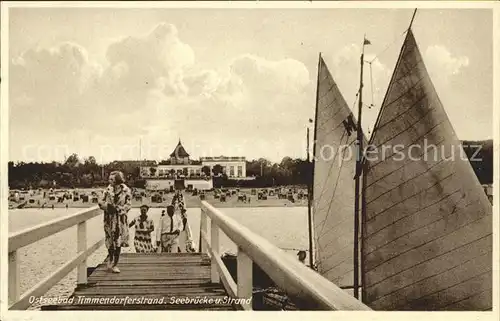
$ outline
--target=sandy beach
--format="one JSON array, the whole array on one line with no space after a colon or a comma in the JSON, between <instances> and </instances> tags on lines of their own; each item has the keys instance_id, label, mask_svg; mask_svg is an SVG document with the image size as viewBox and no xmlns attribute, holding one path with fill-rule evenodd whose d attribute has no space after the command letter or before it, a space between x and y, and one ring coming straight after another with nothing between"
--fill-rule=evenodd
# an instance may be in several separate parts
<instances>
[{"instance_id":1,"label":"sandy beach","mask_svg":"<svg viewBox=\"0 0 500 321\"><path fill-rule=\"evenodd\" d=\"M307 198L299 199L298 193L294 193L294 202L287 199L280 198L276 195L268 196L266 200L259 200L257 195L252 195L252 189L242 189L239 191L251 200L248 202L238 201L238 195L231 193L234 189L229 190L232 195L226 197L224 203L220 198L216 198L213 191L205 193L205 200L214 206L220 208L236 208L243 207L247 208L264 207L296 207L307 206ZM79 189L77 190L80 195L84 194L89 196L88 202L83 202L81 197L76 201L72 199L66 199L62 202L58 202L57 197L52 201L47 197L43 198L43 192L36 191L33 195L26 194L23 201L16 202L9 201L9 208L16 208L21 204L26 203L22 208L43 208L47 209L56 208L87 208L98 204L92 201L92 192L96 192L98 200L103 189L92 189ZM163 193L161 202L152 202L152 193L137 188L137 194L144 194L141 199L132 198L132 207L137 208L144 204L152 208L163 208L170 204L174 193ZM191 192L183 191L187 208L201 207L201 200L198 195L193 196ZM259 190L260 189L256 189L256 194ZM69 188L67 191L72 192Z\"/></svg>"}]
</instances>

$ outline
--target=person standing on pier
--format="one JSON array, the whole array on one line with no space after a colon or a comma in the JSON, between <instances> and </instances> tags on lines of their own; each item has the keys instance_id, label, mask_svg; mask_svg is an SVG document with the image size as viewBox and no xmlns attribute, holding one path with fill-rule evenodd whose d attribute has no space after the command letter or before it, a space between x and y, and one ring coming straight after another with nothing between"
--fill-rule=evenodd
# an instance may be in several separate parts
<instances>
[{"instance_id":1,"label":"person standing on pier","mask_svg":"<svg viewBox=\"0 0 500 321\"><path fill-rule=\"evenodd\" d=\"M103 200L98 206L104 210L104 221L105 243L108 250L108 270L117 273L121 273L117 266L122 247L129 247L129 228L127 215L131 207L131 200L132 196L130 188L125 183L125 179L123 173L119 171L113 171L109 177L109 184L104 193Z\"/></svg>"},{"instance_id":2,"label":"person standing on pier","mask_svg":"<svg viewBox=\"0 0 500 321\"><path fill-rule=\"evenodd\" d=\"M156 235L156 244L161 252L166 253L176 253L179 245L179 234L183 227L182 222L178 215L174 215L175 211L173 204L167 207L167 216L162 216L159 221L158 228Z\"/></svg>"},{"instance_id":3,"label":"person standing on pier","mask_svg":"<svg viewBox=\"0 0 500 321\"><path fill-rule=\"evenodd\" d=\"M181 232L179 239L179 243L180 252L195 252L193 245L192 232L188 220L187 215L187 211L184 202L178 202L177 207L181 219L183 224Z\"/></svg>"},{"instance_id":4,"label":"person standing on pier","mask_svg":"<svg viewBox=\"0 0 500 321\"><path fill-rule=\"evenodd\" d=\"M172 199L171 204L172 205L176 204L180 202L184 202L184 198L183 195L180 190L177 190L174 195Z\"/></svg>"},{"instance_id":5,"label":"person standing on pier","mask_svg":"<svg viewBox=\"0 0 500 321\"><path fill-rule=\"evenodd\" d=\"M150 207L146 205L141 205L140 209L141 215L130 222L129 227L135 226L134 246L137 253L150 253L154 252L154 250L151 238L151 234L154 230L153 220L148 217L147 213Z\"/></svg>"}]
</instances>

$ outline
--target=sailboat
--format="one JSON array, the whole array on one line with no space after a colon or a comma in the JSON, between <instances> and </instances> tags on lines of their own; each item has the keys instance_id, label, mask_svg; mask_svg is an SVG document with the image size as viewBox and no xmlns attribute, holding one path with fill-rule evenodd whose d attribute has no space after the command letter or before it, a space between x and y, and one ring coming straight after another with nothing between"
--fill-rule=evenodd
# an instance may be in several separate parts
<instances>
[{"instance_id":1,"label":"sailboat","mask_svg":"<svg viewBox=\"0 0 500 321\"><path fill-rule=\"evenodd\" d=\"M354 222L355 184L354 180L356 164L356 158L351 154L357 139L356 134L356 120L329 71L321 55L319 59L313 155L313 185L312 192L313 226L315 253L315 264L319 273L342 288L349 288L353 286L354 271L353 260L353 248L354 244L353 231Z\"/></svg>"},{"instance_id":2,"label":"sailboat","mask_svg":"<svg viewBox=\"0 0 500 321\"><path fill-rule=\"evenodd\" d=\"M321 56L319 57L313 166L313 191L312 196L315 264L319 273L332 282L346 289L353 288L357 298L357 286L361 287L361 300L375 310L435 310L492 310L492 208L468 160L460 155L465 155L431 80L412 31L410 23L391 79L369 142L376 152L383 146L403 146L403 151L413 156L401 159L390 153L384 157L358 159L345 157L339 152L328 158L321 155L326 147L356 144L356 136L352 132L360 128ZM362 178L361 194L355 191L355 177ZM431 146L437 147L423 151L409 146ZM355 211L355 199L361 203L359 210ZM362 176L355 175L359 165L362 169ZM355 225L357 214L361 224Z\"/></svg>"}]
</instances>

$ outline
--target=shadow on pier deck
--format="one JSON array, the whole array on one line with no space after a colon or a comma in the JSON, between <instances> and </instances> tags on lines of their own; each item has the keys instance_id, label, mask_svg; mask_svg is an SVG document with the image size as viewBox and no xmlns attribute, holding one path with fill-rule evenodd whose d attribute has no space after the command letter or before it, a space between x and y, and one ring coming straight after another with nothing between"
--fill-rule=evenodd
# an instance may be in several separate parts
<instances>
[{"instance_id":1,"label":"shadow on pier deck","mask_svg":"<svg viewBox=\"0 0 500 321\"><path fill-rule=\"evenodd\" d=\"M77 287L70 302L65 304L43 306L41 310L187 310L234 310L232 305L222 284L212 283L210 274L211 262L208 255L199 253L147 254L123 253L120 258L120 274L107 272L105 262L99 265L90 275L86 284Z\"/></svg>"}]
</instances>

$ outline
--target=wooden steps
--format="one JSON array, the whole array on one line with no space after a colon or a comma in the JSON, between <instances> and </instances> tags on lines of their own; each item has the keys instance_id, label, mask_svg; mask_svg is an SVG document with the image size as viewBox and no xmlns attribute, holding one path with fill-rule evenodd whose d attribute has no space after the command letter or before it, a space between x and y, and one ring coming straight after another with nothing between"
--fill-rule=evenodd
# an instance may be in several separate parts
<instances>
[{"instance_id":1,"label":"wooden steps","mask_svg":"<svg viewBox=\"0 0 500 321\"><path fill-rule=\"evenodd\" d=\"M122 272L117 274L108 272L105 263L100 264L89 276L87 284L77 286L69 303L43 306L41 310L235 310L228 300L227 293L221 284L212 284L210 278L210 258L205 254L195 253L149 254L125 253L120 256L119 268Z\"/></svg>"}]
</instances>

